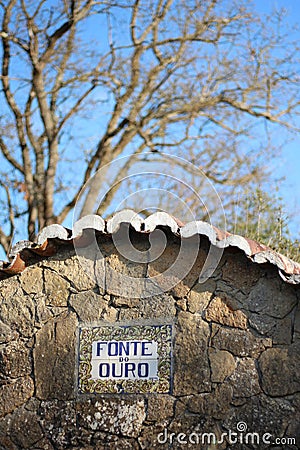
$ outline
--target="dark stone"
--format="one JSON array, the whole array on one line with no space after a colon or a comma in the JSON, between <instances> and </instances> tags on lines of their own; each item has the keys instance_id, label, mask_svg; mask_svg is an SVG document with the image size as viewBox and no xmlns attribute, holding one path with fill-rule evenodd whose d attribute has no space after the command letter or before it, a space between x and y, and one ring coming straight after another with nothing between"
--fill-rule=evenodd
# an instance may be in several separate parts
<instances>
[{"instance_id":1,"label":"dark stone","mask_svg":"<svg viewBox=\"0 0 300 450\"><path fill-rule=\"evenodd\" d=\"M175 345L174 352L175 356L174 386L173 395L187 395L210 391L211 387L208 351L209 325L200 317L187 312L180 312L178 316L178 321L175 333Z\"/></svg>"},{"instance_id":2,"label":"dark stone","mask_svg":"<svg viewBox=\"0 0 300 450\"><path fill-rule=\"evenodd\" d=\"M33 394L34 390L34 386L32 378L28 376L17 379L9 383L0 386L0 417L5 415L13 411L18 407L25 403Z\"/></svg>"},{"instance_id":3,"label":"dark stone","mask_svg":"<svg viewBox=\"0 0 300 450\"><path fill-rule=\"evenodd\" d=\"M37 417L33 412L28 411L24 409L16 411L12 418L11 425L11 438L17 445L23 449L32 448L32 445L36 443L43 438L43 433Z\"/></svg>"},{"instance_id":4,"label":"dark stone","mask_svg":"<svg viewBox=\"0 0 300 450\"><path fill-rule=\"evenodd\" d=\"M20 339L19 341L13 341L6 345L0 347L0 374L5 377L12 378L17 378L26 375L30 374L32 369L29 349L27 349Z\"/></svg>"},{"instance_id":5,"label":"dark stone","mask_svg":"<svg viewBox=\"0 0 300 450\"><path fill-rule=\"evenodd\" d=\"M212 347L222 350L226 350L232 353L233 355L242 357L247 356L256 357L264 350L272 345L271 339L265 338L256 337L251 331L245 330L224 328L213 324L212 331Z\"/></svg>"},{"instance_id":6,"label":"dark stone","mask_svg":"<svg viewBox=\"0 0 300 450\"><path fill-rule=\"evenodd\" d=\"M54 398L67 400L74 397L75 363L76 330L77 322L76 314L72 312L68 313L66 312L54 319L49 320L40 331L36 334L36 344L34 348L34 363L36 387L36 394L39 399L50 399Z\"/></svg>"},{"instance_id":7,"label":"dark stone","mask_svg":"<svg viewBox=\"0 0 300 450\"><path fill-rule=\"evenodd\" d=\"M299 359L300 345L298 343L285 348L271 348L263 352L259 359L259 364L262 375L262 386L266 394L273 396L280 396L289 395L300 391L300 380Z\"/></svg>"}]
</instances>

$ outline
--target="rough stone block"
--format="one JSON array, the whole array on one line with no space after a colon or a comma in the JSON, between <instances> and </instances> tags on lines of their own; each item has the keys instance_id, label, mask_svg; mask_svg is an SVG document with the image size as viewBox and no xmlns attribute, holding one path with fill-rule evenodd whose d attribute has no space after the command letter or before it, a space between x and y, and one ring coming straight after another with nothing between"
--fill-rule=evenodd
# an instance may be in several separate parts
<instances>
[{"instance_id":1,"label":"rough stone block","mask_svg":"<svg viewBox=\"0 0 300 450\"><path fill-rule=\"evenodd\" d=\"M99 320L106 320L110 322L115 322L117 317L117 310L109 305L107 300L104 299L102 295L97 294L92 291L86 291L81 293L73 294L70 297L69 304L74 310L78 316L79 320L83 322L93 322Z\"/></svg>"},{"instance_id":2,"label":"rough stone block","mask_svg":"<svg viewBox=\"0 0 300 450\"><path fill-rule=\"evenodd\" d=\"M272 339L273 344L277 344L284 345L291 344L293 340L293 313L281 319L268 316L263 314L254 313L250 313L249 318L249 323L252 328L256 330L261 334L267 336ZM294 332L294 337L296 334Z\"/></svg>"},{"instance_id":3,"label":"rough stone block","mask_svg":"<svg viewBox=\"0 0 300 450\"><path fill-rule=\"evenodd\" d=\"M258 374L256 369L255 362L252 358L238 358L236 368L234 372L230 376L228 379L229 384L233 387L233 395L235 398L246 397L250 397L257 394L261 392Z\"/></svg>"},{"instance_id":4,"label":"rough stone block","mask_svg":"<svg viewBox=\"0 0 300 450\"><path fill-rule=\"evenodd\" d=\"M5 280L0 280L0 297L3 301L4 300L12 299L16 292L19 290L20 286L19 279L16 277L12 277L14 278L9 278Z\"/></svg>"},{"instance_id":5,"label":"rough stone block","mask_svg":"<svg viewBox=\"0 0 300 450\"><path fill-rule=\"evenodd\" d=\"M141 431L142 425L146 417L145 404L143 399L142 399L136 397L128 399L114 398L107 399L99 398L94 402L77 403L76 407L80 426L89 430L98 431L103 431L112 434L120 435L128 437L137 437Z\"/></svg>"},{"instance_id":6,"label":"rough stone block","mask_svg":"<svg viewBox=\"0 0 300 450\"><path fill-rule=\"evenodd\" d=\"M263 270L261 266L255 265L248 260L246 256L239 254L229 254L225 256L226 263L222 267L222 279L229 284L234 287L242 291L247 293L250 289L258 280L263 274Z\"/></svg>"},{"instance_id":7,"label":"rough stone block","mask_svg":"<svg viewBox=\"0 0 300 450\"><path fill-rule=\"evenodd\" d=\"M112 296L112 305L118 308L126 307L131 308L136 307L139 305L140 301L140 299L136 298Z\"/></svg>"},{"instance_id":8,"label":"rough stone block","mask_svg":"<svg viewBox=\"0 0 300 450\"><path fill-rule=\"evenodd\" d=\"M34 444L31 448L31 450L55 450L51 442L48 438L42 438L42 439Z\"/></svg>"},{"instance_id":9,"label":"rough stone block","mask_svg":"<svg viewBox=\"0 0 300 450\"><path fill-rule=\"evenodd\" d=\"M118 241L117 238L114 242L110 242L103 246L103 249L106 256L105 261L105 268L102 267L100 271L96 265L97 274L103 277L102 273L105 269L105 289L108 294L126 298L140 298L144 296L144 293L147 289L147 268L148 252L141 252L129 243ZM154 291L152 292L157 293L161 291L154 287L153 285ZM139 263L139 258L144 259L143 263Z\"/></svg>"},{"instance_id":10,"label":"rough stone block","mask_svg":"<svg viewBox=\"0 0 300 450\"><path fill-rule=\"evenodd\" d=\"M197 283L206 258L206 253L201 248L198 253L194 250L198 248L198 246L193 244L195 240L191 239L172 246L167 246L160 256L151 262L149 263L147 276L165 292L168 291L177 298L181 298L188 294L191 288Z\"/></svg>"},{"instance_id":11,"label":"rough stone block","mask_svg":"<svg viewBox=\"0 0 300 450\"><path fill-rule=\"evenodd\" d=\"M37 294L33 299L36 305L36 316L35 325L36 327L40 327L46 322L50 319L52 318L52 314L50 310L46 305L46 303L48 299L47 295L43 294Z\"/></svg>"},{"instance_id":12,"label":"rough stone block","mask_svg":"<svg viewBox=\"0 0 300 450\"><path fill-rule=\"evenodd\" d=\"M32 412L26 410L26 409L22 409L15 412L12 418L11 427L11 438L20 448L25 449L32 449L34 444L35 444L43 438L43 432L38 420L38 417Z\"/></svg>"},{"instance_id":13,"label":"rough stone block","mask_svg":"<svg viewBox=\"0 0 300 450\"><path fill-rule=\"evenodd\" d=\"M225 384L217 386L213 393L194 395L188 403L188 408L191 412L200 416L208 417L218 419L224 419L228 413L230 408L230 404L232 397L232 390L231 386Z\"/></svg>"},{"instance_id":14,"label":"rough stone block","mask_svg":"<svg viewBox=\"0 0 300 450\"><path fill-rule=\"evenodd\" d=\"M5 377L12 378L16 378L31 374L32 369L29 349L20 341L14 341L4 346L0 346L0 374Z\"/></svg>"},{"instance_id":15,"label":"rough stone block","mask_svg":"<svg viewBox=\"0 0 300 450\"><path fill-rule=\"evenodd\" d=\"M262 437L265 433L269 433L273 436L279 437L285 434L287 426L295 414L295 410L291 404L286 399L275 399L261 394L249 398L239 407L234 407L230 409L223 423L224 428L237 432L236 424L243 421L246 425L246 432L256 432ZM263 443L261 442L259 448L270 448L269 444L263 447Z\"/></svg>"},{"instance_id":16,"label":"rough stone block","mask_svg":"<svg viewBox=\"0 0 300 450\"><path fill-rule=\"evenodd\" d=\"M295 410L295 414L293 415L289 421L289 423L288 427L286 431L286 436L293 437L297 440L296 441L297 445L300 441L300 429L299 425L300 421L300 393L294 395L290 401L292 406Z\"/></svg>"},{"instance_id":17,"label":"rough stone block","mask_svg":"<svg viewBox=\"0 0 300 450\"><path fill-rule=\"evenodd\" d=\"M147 420L161 422L168 418L172 417L174 413L174 405L175 401L174 397L167 395L152 395L148 397Z\"/></svg>"},{"instance_id":18,"label":"rough stone block","mask_svg":"<svg viewBox=\"0 0 300 450\"><path fill-rule=\"evenodd\" d=\"M147 282L145 276L142 276L141 272L134 274L134 268L131 267L130 274L126 273L122 273L122 270L116 269L116 260L114 260L112 265L112 259L107 263L105 269L105 291L109 294L122 297L129 298L139 298L143 297L146 287Z\"/></svg>"},{"instance_id":19,"label":"rough stone block","mask_svg":"<svg viewBox=\"0 0 300 450\"><path fill-rule=\"evenodd\" d=\"M129 320L137 318L149 319L152 318L173 318L176 314L176 310L175 305L174 298L168 294L157 295L159 296L147 297L139 300L138 308L126 308L120 309L119 320Z\"/></svg>"},{"instance_id":20,"label":"rough stone block","mask_svg":"<svg viewBox=\"0 0 300 450\"><path fill-rule=\"evenodd\" d=\"M251 331L245 330L225 328L221 327L217 325L213 324L212 329L212 339L211 343L212 347L222 350L226 350L233 354L233 355L243 357L247 356L256 357L264 350L272 345L271 339L265 338L256 337Z\"/></svg>"},{"instance_id":21,"label":"rough stone block","mask_svg":"<svg viewBox=\"0 0 300 450\"><path fill-rule=\"evenodd\" d=\"M108 241L101 245L101 251L105 258L105 265L103 259L98 261L95 268L97 279L100 277L99 283L102 284L105 276L105 289L107 293L116 296L126 298L138 298L142 297L146 286L146 279L148 252L144 250L144 245L141 241L142 248L136 248L130 240L131 236L126 235L124 243L118 234L113 241ZM120 233L126 232L126 229L120 231Z\"/></svg>"},{"instance_id":22,"label":"rough stone block","mask_svg":"<svg viewBox=\"0 0 300 450\"><path fill-rule=\"evenodd\" d=\"M44 284L43 281L43 270L39 267L33 266L31 266L27 268L20 274L19 280L21 285L25 292L29 294L33 294L42 293Z\"/></svg>"},{"instance_id":23,"label":"rough stone block","mask_svg":"<svg viewBox=\"0 0 300 450\"><path fill-rule=\"evenodd\" d=\"M180 312L178 316L178 321L175 333L175 344L174 348L175 360L174 387L174 395L187 395L210 391L211 386L210 377L210 370L207 349L208 349L209 325L199 317L187 312Z\"/></svg>"},{"instance_id":24,"label":"rough stone block","mask_svg":"<svg viewBox=\"0 0 300 450\"><path fill-rule=\"evenodd\" d=\"M293 335L294 340L300 341L300 301L298 301L298 303L297 308L296 308L293 322L293 326L294 330Z\"/></svg>"},{"instance_id":25,"label":"rough stone block","mask_svg":"<svg viewBox=\"0 0 300 450\"><path fill-rule=\"evenodd\" d=\"M58 259L53 257L43 261L43 267L50 268L70 283L71 287L79 292L97 287L97 284L95 279L94 272L95 257L94 252L91 252L89 248L79 250L79 255L75 255L67 259ZM87 252L87 257L84 257L81 253Z\"/></svg>"},{"instance_id":26,"label":"rough stone block","mask_svg":"<svg viewBox=\"0 0 300 450\"><path fill-rule=\"evenodd\" d=\"M230 303L230 299L227 297L219 298L221 297L215 297L210 303L205 312L205 316L206 320L210 321L236 328L247 329L247 317L242 311L233 309Z\"/></svg>"},{"instance_id":27,"label":"rough stone block","mask_svg":"<svg viewBox=\"0 0 300 450\"><path fill-rule=\"evenodd\" d=\"M54 271L45 269L44 273L45 279L45 290L47 301L46 299L47 305L54 306L67 306L67 302L69 295L69 291L70 285L67 281Z\"/></svg>"},{"instance_id":28,"label":"rough stone block","mask_svg":"<svg viewBox=\"0 0 300 450\"><path fill-rule=\"evenodd\" d=\"M25 295L20 287L15 291L11 291L14 293L10 296L5 296L2 291L3 299L0 305L0 317L3 322L7 325L14 331L16 331L22 335L28 337L33 334L34 327L35 311L36 311L34 302L30 295Z\"/></svg>"},{"instance_id":29,"label":"rough stone block","mask_svg":"<svg viewBox=\"0 0 300 450\"><path fill-rule=\"evenodd\" d=\"M272 338L273 344L280 345L290 345L292 342L293 338L292 333L293 323L291 315L279 320L274 320L274 327L271 332L269 336Z\"/></svg>"},{"instance_id":30,"label":"rough stone block","mask_svg":"<svg viewBox=\"0 0 300 450\"><path fill-rule=\"evenodd\" d=\"M232 354L226 351L222 350L217 350L210 348L208 352L209 356L211 371L211 382L222 382L229 376L233 373L236 367L235 359Z\"/></svg>"},{"instance_id":31,"label":"rough stone block","mask_svg":"<svg viewBox=\"0 0 300 450\"><path fill-rule=\"evenodd\" d=\"M249 296L248 303L249 311L257 313L262 313L271 317L280 318L284 318L289 313L290 313L297 303L296 293L292 286L282 283L279 277L276 279L261 278L251 291Z\"/></svg>"},{"instance_id":32,"label":"rough stone block","mask_svg":"<svg viewBox=\"0 0 300 450\"><path fill-rule=\"evenodd\" d=\"M202 291L202 285L198 284L189 292L189 293L187 297L187 302L188 310L192 313L197 313L201 314L208 305L210 301L212 296L213 290Z\"/></svg>"},{"instance_id":33,"label":"rough stone block","mask_svg":"<svg viewBox=\"0 0 300 450\"><path fill-rule=\"evenodd\" d=\"M10 383L1 385L0 388L0 417L13 411L18 407L25 403L33 394L34 390L34 384L32 378L28 376L17 379Z\"/></svg>"},{"instance_id":34,"label":"rough stone block","mask_svg":"<svg viewBox=\"0 0 300 450\"><path fill-rule=\"evenodd\" d=\"M19 450L17 446L13 443L10 437L11 415L10 416L9 414L4 417L0 419L0 449L3 450Z\"/></svg>"},{"instance_id":35,"label":"rough stone block","mask_svg":"<svg viewBox=\"0 0 300 450\"><path fill-rule=\"evenodd\" d=\"M76 422L76 413L75 406L73 401L52 400L50 401L42 401L39 410L40 423L42 424L45 435L53 444L55 449L63 450L72 444L72 449L76 442L82 435L82 429L78 428ZM91 432L89 435L89 442L91 439Z\"/></svg>"},{"instance_id":36,"label":"rough stone block","mask_svg":"<svg viewBox=\"0 0 300 450\"><path fill-rule=\"evenodd\" d=\"M74 397L74 386L75 354L77 317L75 313L65 313L55 319L50 319L36 335L36 342L33 353L34 357L34 365L37 397L41 399L48 399L55 398L67 400Z\"/></svg>"},{"instance_id":37,"label":"rough stone block","mask_svg":"<svg viewBox=\"0 0 300 450\"><path fill-rule=\"evenodd\" d=\"M259 365L262 376L262 387L266 394L273 396L280 396L289 395L300 391L300 386L299 355L300 347L299 342L286 348L274 348L268 349L262 353L259 359Z\"/></svg>"},{"instance_id":38,"label":"rough stone block","mask_svg":"<svg viewBox=\"0 0 300 450\"><path fill-rule=\"evenodd\" d=\"M116 247L112 242L110 248L106 247L106 257L105 259L109 267L114 271L118 272L123 275L127 275L130 277L144 278L146 274L147 267L146 265L147 261L147 257L145 257L145 264L142 264L135 260L135 250L132 246L132 252L127 252L125 247L124 249L124 243L120 242L116 242Z\"/></svg>"},{"instance_id":39,"label":"rough stone block","mask_svg":"<svg viewBox=\"0 0 300 450\"><path fill-rule=\"evenodd\" d=\"M1 321L0 322L0 344L6 343L17 338L18 336L18 335L17 331L13 331L10 327Z\"/></svg>"}]
</instances>

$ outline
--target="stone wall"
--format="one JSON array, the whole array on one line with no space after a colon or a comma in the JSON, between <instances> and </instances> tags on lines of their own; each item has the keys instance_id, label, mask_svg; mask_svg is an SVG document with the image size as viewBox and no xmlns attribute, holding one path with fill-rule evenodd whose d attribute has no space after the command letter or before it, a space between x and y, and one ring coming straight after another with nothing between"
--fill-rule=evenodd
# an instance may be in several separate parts
<instances>
[{"instance_id":1,"label":"stone wall","mask_svg":"<svg viewBox=\"0 0 300 450\"><path fill-rule=\"evenodd\" d=\"M109 237L99 237L99 244L106 261L97 261L106 270L102 273L92 257L79 259L72 247L65 244L60 247L55 255L36 262L20 274L0 282L0 448L4 450L36 449L94 449L211 448L226 449L269 448L276 438L294 437L300 446L299 425L300 388L299 365L300 333L299 286L289 285L281 280L276 267L251 263L242 252L233 248L226 249L217 269L209 279L201 284L196 281L206 256L206 247L203 243L195 263L187 276L168 291L162 288L160 294L148 297L135 298L128 285L122 286L124 296L112 295L94 276L90 277L82 268L84 264L97 276L111 277L110 268L142 279L163 272L178 250L179 243L170 235L168 245L162 256L153 263L134 263L119 255ZM174 328L172 389L169 394L148 393L142 394L111 394L81 395L76 391L77 343L77 328L80 323L165 323L172 323ZM273 435L257 445L229 442L228 432L245 432L245 425L248 432ZM220 442L215 445L197 443L203 433L213 433ZM148 235L135 234L136 245L147 246ZM271 448L299 448L295 445L282 441ZM221 433L227 433L227 441L222 442Z\"/></svg>"}]
</instances>

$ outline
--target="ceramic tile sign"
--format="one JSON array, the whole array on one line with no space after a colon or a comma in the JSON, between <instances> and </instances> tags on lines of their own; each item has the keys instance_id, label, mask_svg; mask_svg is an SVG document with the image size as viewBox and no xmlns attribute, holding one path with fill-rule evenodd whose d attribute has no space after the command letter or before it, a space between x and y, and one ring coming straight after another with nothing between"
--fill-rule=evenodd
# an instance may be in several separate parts
<instances>
[{"instance_id":1,"label":"ceramic tile sign","mask_svg":"<svg viewBox=\"0 0 300 450\"><path fill-rule=\"evenodd\" d=\"M92 343L92 372L91 370L92 379L100 379L105 380L109 379L118 380L143 380L150 379L154 380L158 379L158 355L157 350L158 344L154 341L143 340L105 341L98 340Z\"/></svg>"},{"instance_id":2,"label":"ceramic tile sign","mask_svg":"<svg viewBox=\"0 0 300 450\"><path fill-rule=\"evenodd\" d=\"M81 326L79 330L78 375L78 394L117 393L146 393L150 392L171 393L172 343L172 325L166 325L157 325Z\"/></svg>"}]
</instances>

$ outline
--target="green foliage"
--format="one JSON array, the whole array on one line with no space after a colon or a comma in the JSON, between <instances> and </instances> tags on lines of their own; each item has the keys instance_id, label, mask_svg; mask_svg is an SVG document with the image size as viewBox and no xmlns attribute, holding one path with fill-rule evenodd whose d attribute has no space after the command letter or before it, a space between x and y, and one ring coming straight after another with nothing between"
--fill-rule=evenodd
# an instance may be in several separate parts
<instances>
[{"instance_id":1,"label":"green foliage","mask_svg":"<svg viewBox=\"0 0 300 450\"><path fill-rule=\"evenodd\" d=\"M290 218L284 209L283 200L277 194L271 195L259 188L252 192L248 192L244 197L243 196L235 206L235 211L232 212L232 217L234 217L234 222L229 231L246 237L255 240L288 257L300 263L300 243L299 239L293 239L289 228Z\"/></svg>"}]
</instances>

